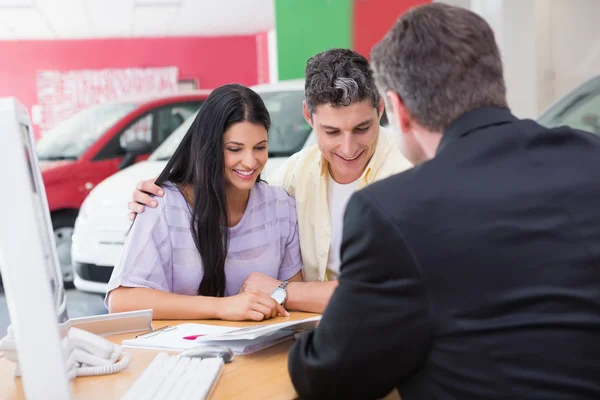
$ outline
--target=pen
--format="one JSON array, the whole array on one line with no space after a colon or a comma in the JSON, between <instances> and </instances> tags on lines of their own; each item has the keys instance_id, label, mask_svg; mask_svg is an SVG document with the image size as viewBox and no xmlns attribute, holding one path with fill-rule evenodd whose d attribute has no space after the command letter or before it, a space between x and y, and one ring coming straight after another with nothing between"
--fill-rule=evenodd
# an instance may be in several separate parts
<instances>
[{"instance_id":1,"label":"pen","mask_svg":"<svg viewBox=\"0 0 600 400\"><path fill-rule=\"evenodd\" d=\"M138 338L145 337L145 338L153 336L163 331L166 331L171 330L176 328L176 326L166 325L168 326L165 326L155 330L151 330L142 334L137 335L135 338Z\"/></svg>"}]
</instances>

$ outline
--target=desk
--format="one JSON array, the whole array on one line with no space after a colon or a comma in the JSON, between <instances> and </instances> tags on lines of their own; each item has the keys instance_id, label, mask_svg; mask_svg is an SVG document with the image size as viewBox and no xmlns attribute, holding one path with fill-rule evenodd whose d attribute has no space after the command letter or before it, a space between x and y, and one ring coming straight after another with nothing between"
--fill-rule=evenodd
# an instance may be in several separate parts
<instances>
[{"instance_id":1,"label":"desk","mask_svg":"<svg viewBox=\"0 0 600 400\"><path fill-rule=\"evenodd\" d=\"M223 372L210 400L229 399L293 399L297 397L289 376L287 367L288 351L292 344L291 340L256 353L242 356L236 356L233 362L225 365ZM159 351L127 348L126 351L132 355L132 362L128 368L117 374L93 377L77 377L71 384L73 399L97 400L112 399L120 399ZM13 378L14 363L0 357L0 399L20 400L25 398L22 389L20 378ZM206 321L153 321L154 329L167 325L173 325L189 322L217 325L236 326L244 326L274 323L308 318L318 314L292 312L289 318L278 317L261 323L249 322L236 322L212 320ZM107 338L115 343L120 344L122 340L132 338L138 333L111 336Z\"/></svg>"}]
</instances>

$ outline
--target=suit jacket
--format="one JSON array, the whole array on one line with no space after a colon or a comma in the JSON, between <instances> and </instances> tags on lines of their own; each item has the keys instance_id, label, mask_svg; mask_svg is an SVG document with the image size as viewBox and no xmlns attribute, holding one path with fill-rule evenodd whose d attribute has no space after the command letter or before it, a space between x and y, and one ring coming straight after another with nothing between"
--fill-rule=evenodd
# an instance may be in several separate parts
<instances>
[{"instance_id":1,"label":"suit jacket","mask_svg":"<svg viewBox=\"0 0 600 400\"><path fill-rule=\"evenodd\" d=\"M506 109L482 108L465 113L444 132L435 158L417 167L374 184L354 194L345 212L340 281L317 329L300 337L290 350L289 371L300 398L380 398L397 386L403 399L600 399L600 137L565 127L547 129L530 120L519 120Z\"/></svg>"}]
</instances>

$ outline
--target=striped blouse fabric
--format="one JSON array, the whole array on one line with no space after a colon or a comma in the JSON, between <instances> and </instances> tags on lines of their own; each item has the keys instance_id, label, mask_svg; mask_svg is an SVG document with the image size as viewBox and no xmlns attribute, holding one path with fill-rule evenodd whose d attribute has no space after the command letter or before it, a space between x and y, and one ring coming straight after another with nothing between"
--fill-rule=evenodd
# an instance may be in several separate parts
<instances>
[{"instance_id":1,"label":"striped blouse fabric","mask_svg":"<svg viewBox=\"0 0 600 400\"><path fill-rule=\"evenodd\" d=\"M191 228L191 209L180 191L173 184L166 182L163 198L156 198L158 205L155 209L147 207L143 213L138 215L128 235L121 255L113 271L105 300L107 306L110 292L119 286L148 288L185 295L196 295L203 276L202 260L193 240ZM299 243L295 202L283 189L259 182L251 190L246 210L236 226L228 228L230 239L225 265L226 285L225 296L231 296L238 293L243 282L251 272L259 272L280 280L287 280L298 273L302 266Z\"/></svg>"}]
</instances>

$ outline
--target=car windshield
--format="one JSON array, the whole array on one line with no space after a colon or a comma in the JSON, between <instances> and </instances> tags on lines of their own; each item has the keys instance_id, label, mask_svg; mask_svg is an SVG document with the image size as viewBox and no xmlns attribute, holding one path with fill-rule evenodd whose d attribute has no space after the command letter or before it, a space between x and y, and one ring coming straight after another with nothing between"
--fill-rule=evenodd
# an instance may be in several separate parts
<instances>
[{"instance_id":1,"label":"car windshield","mask_svg":"<svg viewBox=\"0 0 600 400\"><path fill-rule=\"evenodd\" d=\"M302 113L302 103L305 93L301 90L287 91L259 92L270 114L271 120L271 127L269 131L269 157L288 157L301 150L311 131L311 127L305 120ZM178 127L152 155L149 160L168 160L176 150L197 115L194 114Z\"/></svg>"},{"instance_id":2,"label":"car windshield","mask_svg":"<svg viewBox=\"0 0 600 400\"><path fill-rule=\"evenodd\" d=\"M36 151L40 160L54 160L77 159L99 138L114 124L120 119L137 107L137 104L121 103L113 103L94 106L80 111L50 130L39 139L36 145Z\"/></svg>"},{"instance_id":3,"label":"car windshield","mask_svg":"<svg viewBox=\"0 0 600 400\"><path fill-rule=\"evenodd\" d=\"M562 98L541 115L538 119L539 123L547 127L568 126L575 129L589 131L596 134L600 134L600 79L595 79L585 83L567 95Z\"/></svg>"}]
</instances>

